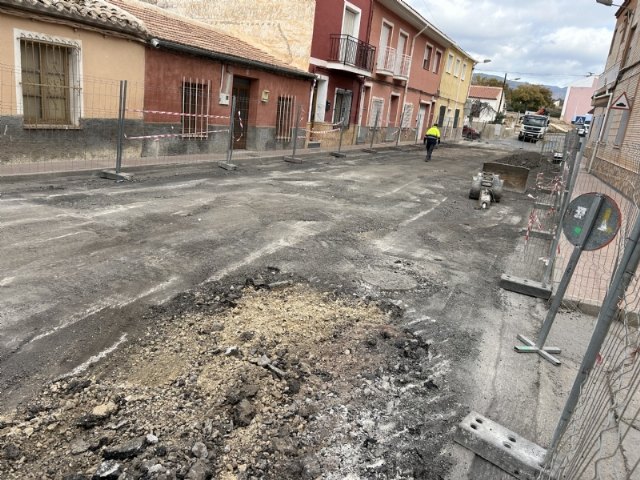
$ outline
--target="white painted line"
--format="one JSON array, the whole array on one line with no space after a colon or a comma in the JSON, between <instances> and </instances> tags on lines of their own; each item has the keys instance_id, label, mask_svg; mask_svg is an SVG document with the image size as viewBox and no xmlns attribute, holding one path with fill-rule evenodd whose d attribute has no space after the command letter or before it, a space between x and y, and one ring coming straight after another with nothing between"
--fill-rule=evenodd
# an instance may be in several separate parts
<instances>
[{"instance_id":1,"label":"white painted line","mask_svg":"<svg viewBox=\"0 0 640 480\"><path fill-rule=\"evenodd\" d=\"M62 379L79 374L85 370L91 365L106 357L108 355L117 349L120 345L126 341L127 335L125 332L120 338L117 342L108 348L97 354L91 357L86 361L80 365L76 367L71 371L58 377L57 380Z\"/></svg>"},{"instance_id":2,"label":"white painted line","mask_svg":"<svg viewBox=\"0 0 640 480\"><path fill-rule=\"evenodd\" d=\"M421 212L414 216L404 221L399 224L401 226L405 226L432 212L432 211L440 205L447 200L447 197L443 197L437 201L438 203L431 208Z\"/></svg>"},{"instance_id":3,"label":"white painted line","mask_svg":"<svg viewBox=\"0 0 640 480\"><path fill-rule=\"evenodd\" d=\"M232 272L255 261L263 256L272 254L281 249L289 247L318 234L327 228L318 228L317 231L312 231L309 227L314 226L318 227L318 224L314 222L313 225L308 225L313 222L296 222L293 231L287 231L283 232L283 237L264 246L245 256L243 260L231 264L206 280L208 282L220 280Z\"/></svg>"},{"instance_id":4,"label":"white painted line","mask_svg":"<svg viewBox=\"0 0 640 480\"><path fill-rule=\"evenodd\" d=\"M419 179L414 179L414 180L398 187L397 188L383 194L376 195L376 198L380 198L386 196L394 194L400 191L417 182L421 180Z\"/></svg>"}]
</instances>

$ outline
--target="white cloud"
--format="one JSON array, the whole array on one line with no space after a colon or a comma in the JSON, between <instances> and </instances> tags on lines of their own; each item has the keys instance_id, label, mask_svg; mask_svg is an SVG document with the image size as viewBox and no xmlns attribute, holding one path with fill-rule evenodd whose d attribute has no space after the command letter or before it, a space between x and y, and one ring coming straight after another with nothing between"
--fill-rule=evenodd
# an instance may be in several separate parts
<instances>
[{"instance_id":1,"label":"white cloud","mask_svg":"<svg viewBox=\"0 0 640 480\"><path fill-rule=\"evenodd\" d=\"M613 33L616 9L597 4L595 0L534 0L522 1L494 0L407 0L411 5L477 60L491 59L491 63L478 65L477 70L499 75L506 73L512 78L519 77L533 83L566 86L590 72L599 73L603 71Z\"/></svg>"}]
</instances>

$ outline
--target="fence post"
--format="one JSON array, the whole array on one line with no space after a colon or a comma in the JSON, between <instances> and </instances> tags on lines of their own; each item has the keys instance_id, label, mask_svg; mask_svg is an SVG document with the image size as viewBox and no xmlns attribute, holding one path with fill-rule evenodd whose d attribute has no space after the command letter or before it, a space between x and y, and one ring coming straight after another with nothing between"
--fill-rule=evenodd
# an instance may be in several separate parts
<instances>
[{"instance_id":1,"label":"fence post","mask_svg":"<svg viewBox=\"0 0 640 480\"><path fill-rule=\"evenodd\" d=\"M230 115L229 130L229 141L227 153L225 162L219 162L218 165L220 167L227 170L233 170L237 169L237 166L231 163L233 153L234 141L234 128L236 109L236 96L232 96Z\"/></svg>"},{"instance_id":2,"label":"fence post","mask_svg":"<svg viewBox=\"0 0 640 480\"><path fill-rule=\"evenodd\" d=\"M596 223L601 207L604 202L604 198L600 193L594 197L586 215L580 236L568 263L544 322L541 330L535 343L523 335L519 334L517 338L526 345L518 345L513 348L519 353L537 353L542 357L555 365L560 365L560 361L551 354L561 353L561 349L553 347L545 347L545 342L553 324L557 313L560 307L572 276L579 261L580 257Z\"/></svg>"},{"instance_id":3,"label":"fence post","mask_svg":"<svg viewBox=\"0 0 640 480\"><path fill-rule=\"evenodd\" d=\"M99 173L99 177L107 179L121 181L126 180L130 180L133 175L130 174L121 173L123 151L124 149L126 108L127 94L127 80L121 80L119 84L119 102L117 127L116 150L116 162L114 170L104 170Z\"/></svg>"},{"instance_id":4,"label":"fence post","mask_svg":"<svg viewBox=\"0 0 640 480\"><path fill-rule=\"evenodd\" d=\"M371 153L375 153L377 152L373 149L373 145L376 132L378 124L380 112L380 110L379 109L376 113L374 124L372 131L372 133L370 145L368 149L363 149L364 152Z\"/></svg>"},{"instance_id":5,"label":"fence post","mask_svg":"<svg viewBox=\"0 0 640 480\"><path fill-rule=\"evenodd\" d=\"M293 136L293 147L292 156L284 156L284 161L292 163L302 163L302 160L300 158L296 158L295 154L296 154L298 136L299 128L299 124L301 116L301 105L298 105L297 108L296 122L295 124Z\"/></svg>"},{"instance_id":6,"label":"fence post","mask_svg":"<svg viewBox=\"0 0 640 480\"><path fill-rule=\"evenodd\" d=\"M572 388L554 433L547 455L547 463L553 454L572 416L579 399L583 384L592 370L612 322L618 313L618 306L634 276L640 262L640 247L638 243L640 239L640 217L638 217L633 229L626 242L623 255L615 270L611 285L603 302L593 333Z\"/></svg>"},{"instance_id":7,"label":"fence post","mask_svg":"<svg viewBox=\"0 0 640 480\"><path fill-rule=\"evenodd\" d=\"M115 173L120 175L121 169L124 139L124 127L126 112L127 81L128 80L120 80L119 105L118 130L116 161Z\"/></svg>"},{"instance_id":8,"label":"fence post","mask_svg":"<svg viewBox=\"0 0 640 480\"><path fill-rule=\"evenodd\" d=\"M341 151L343 140L343 136L345 128L344 123L345 118L344 117L344 110L340 122L340 127L339 141L338 150L330 153L333 156L338 158L342 158L346 157L346 154L342 153Z\"/></svg>"},{"instance_id":9,"label":"fence post","mask_svg":"<svg viewBox=\"0 0 640 480\"><path fill-rule=\"evenodd\" d=\"M399 146L400 137L402 132L402 128L404 120L405 114L406 106L405 106L402 111L396 140L396 148L400 147Z\"/></svg>"},{"instance_id":10,"label":"fence post","mask_svg":"<svg viewBox=\"0 0 640 480\"><path fill-rule=\"evenodd\" d=\"M582 147L575 154L571 153L573 160L570 165L567 188L560 194L559 213L559 219L554 238L551 245L549 253L548 260L543 276L542 285L546 287L550 286L552 274L557 253L558 246L562 235L562 224L564 215L572 194L580 167L582 159Z\"/></svg>"}]
</instances>

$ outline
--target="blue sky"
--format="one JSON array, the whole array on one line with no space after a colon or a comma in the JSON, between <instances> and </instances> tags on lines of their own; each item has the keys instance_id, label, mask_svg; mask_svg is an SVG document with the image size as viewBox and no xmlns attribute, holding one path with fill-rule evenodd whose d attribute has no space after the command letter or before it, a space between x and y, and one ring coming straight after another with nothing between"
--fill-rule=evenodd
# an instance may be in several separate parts
<instances>
[{"instance_id":1,"label":"blue sky","mask_svg":"<svg viewBox=\"0 0 640 480\"><path fill-rule=\"evenodd\" d=\"M612 38L617 8L599 4L594 0L404 0L477 60L491 59L490 63L478 64L475 71L502 76L506 73L509 79L520 77L520 81L564 87L585 78L590 72L598 74L603 71Z\"/></svg>"}]
</instances>

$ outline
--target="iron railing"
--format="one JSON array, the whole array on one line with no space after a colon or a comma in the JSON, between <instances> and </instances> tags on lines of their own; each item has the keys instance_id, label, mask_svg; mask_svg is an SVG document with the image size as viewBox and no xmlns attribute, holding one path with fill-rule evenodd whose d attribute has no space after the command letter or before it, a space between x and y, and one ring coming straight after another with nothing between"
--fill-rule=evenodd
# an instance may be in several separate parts
<instances>
[{"instance_id":1,"label":"iron railing","mask_svg":"<svg viewBox=\"0 0 640 480\"><path fill-rule=\"evenodd\" d=\"M330 61L335 62L354 67L370 72L373 70L373 66L375 55L375 47L369 44L349 35L333 34L330 37Z\"/></svg>"}]
</instances>

